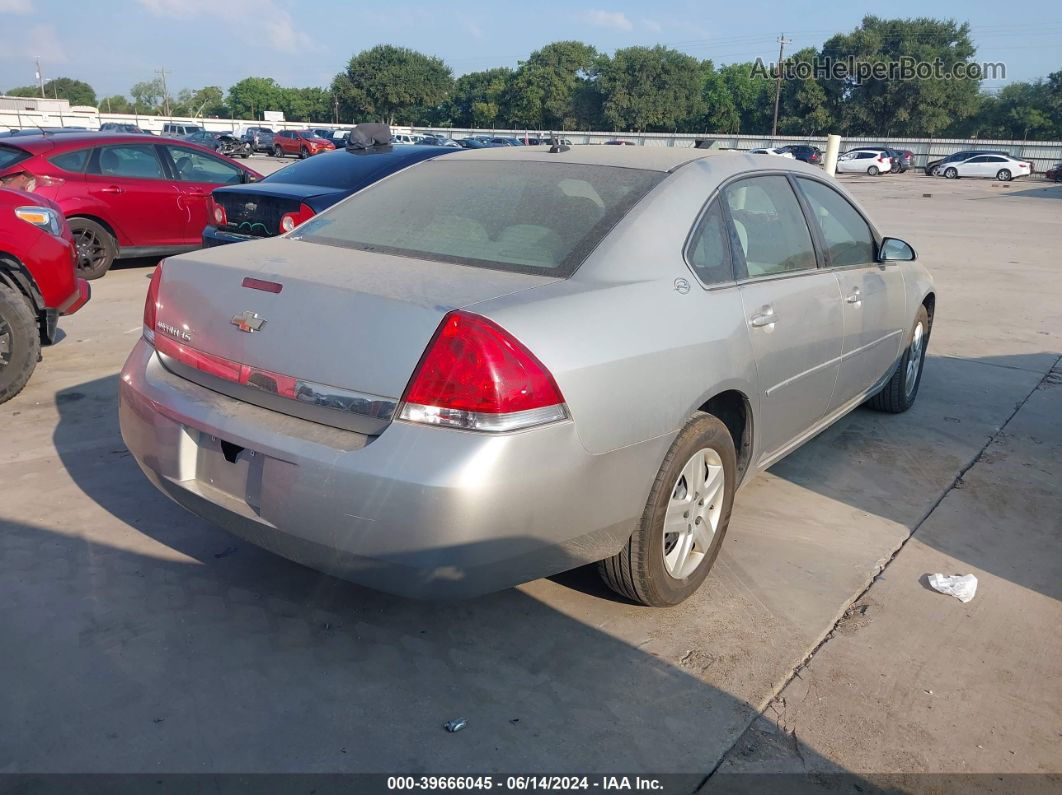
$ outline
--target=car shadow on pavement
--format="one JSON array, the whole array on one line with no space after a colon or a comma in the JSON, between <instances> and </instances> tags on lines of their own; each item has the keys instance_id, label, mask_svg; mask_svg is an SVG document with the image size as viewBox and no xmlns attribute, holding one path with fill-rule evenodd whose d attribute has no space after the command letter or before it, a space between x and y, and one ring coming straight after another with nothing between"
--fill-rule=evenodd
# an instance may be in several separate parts
<instances>
[{"instance_id":1,"label":"car shadow on pavement","mask_svg":"<svg viewBox=\"0 0 1062 795\"><path fill-rule=\"evenodd\" d=\"M1053 547L1048 526L1053 518L1036 515L1034 506L1023 504L1022 489L1045 488L1037 482L1056 483L1062 452L1031 432L1016 441L1027 443L1019 453L1004 446L1013 431L999 431L1031 394L1045 385L1045 368L1058 361L1059 353L1045 352L1041 354L974 358L928 355L916 405L900 416L859 408L770 469L770 474L864 512L895 522L912 531L919 527L948 491L967 489L984 514L998 524L1001 544L985 547L967 545L961 533L940 533L930 528L917 533L918 540L971 566L1062 601L1062 578L1057 577L1057 566L1032 549L1018 550L1004 541L1016 524L1044 530L1044 547ZM1023 480L996 484L970 480L965 474L976 463L996 462L1010 455L1020 456ZM986 449L992 439L1004 445L1001 449Z\"/></svg>"},{"instance_id":2,"label":"car shadow on pavement","mask_svg":"<svg viewBox=\"0 0 1062 795\"><path fill-rule=\"evenodd\" d=\"M460 602L417 602L371 591L274 556L190 514L155 491L121 443L116 416L117 375L56 394L61 416L53 438L65 469L86 495L124 524L102 531L92 520L97 508L82 511L82 524L55 526L0 521L0 597L8 607L0 621L7 653L0 655L0 677L19 686L6 689L0 712L0 735L7 738L0 769L9 772L448 772L689 773L672 791L694 792L758 713L756 708L679 667L552 608L518 588ZM863 782L805 749L807 768L832 773L831 784ZM450 735L442 725L454 717L468 720L465 730Z\"/></svg>"}]
</instances>

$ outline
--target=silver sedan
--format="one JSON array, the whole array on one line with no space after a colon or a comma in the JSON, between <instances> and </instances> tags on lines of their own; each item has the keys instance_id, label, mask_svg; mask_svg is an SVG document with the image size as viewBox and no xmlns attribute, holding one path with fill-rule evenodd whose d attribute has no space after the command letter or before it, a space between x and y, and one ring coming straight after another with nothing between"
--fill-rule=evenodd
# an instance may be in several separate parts
<instances>
[{"instance_id":1,"label":"silver sedan","mask_svg":"<svg viewBox=\"0 0 1062 795\"><path fill-rule=\"evenodd\" d=\"M936 302L932 279L907 243L883 236L848 193L820 170L789 159L679 148L561 146L478 149L419 164L365 189L279 238L195 252L166 260L152 276L141 337L122 371L120 420L124 439L151 482L177 502L209 521L292 560L379 589L418 597L475 595L596 561L609 586L634 601L661 606L679 603L700 586L720 551L737 487L864 402L886 412L904 412L916 399Z\"/></svg>"}]
</instances>

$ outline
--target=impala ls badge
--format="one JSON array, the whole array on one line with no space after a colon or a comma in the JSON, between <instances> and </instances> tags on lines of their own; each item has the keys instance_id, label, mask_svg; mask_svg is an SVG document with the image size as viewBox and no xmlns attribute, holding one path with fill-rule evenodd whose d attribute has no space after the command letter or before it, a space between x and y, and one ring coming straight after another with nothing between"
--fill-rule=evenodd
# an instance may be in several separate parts
<instances>
[{"instance_id":1,"label":"impala ls badge","mask_svg":"<svg viewBox=\"0 0 1062 795\"><path fill-rule=\"evenodd\" d=\"M256 313L246 310L244 312L234 315L231 320L231 324L237 327L240 331L250 333L261 330L267 321Z\"/></svg>"}]
</instances>

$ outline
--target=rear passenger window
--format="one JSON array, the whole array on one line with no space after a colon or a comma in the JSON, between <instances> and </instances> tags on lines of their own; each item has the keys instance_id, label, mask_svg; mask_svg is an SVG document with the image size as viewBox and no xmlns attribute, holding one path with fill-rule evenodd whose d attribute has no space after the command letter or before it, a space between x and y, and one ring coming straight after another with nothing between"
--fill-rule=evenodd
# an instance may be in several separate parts
<instances>
[{"instance_id":1,"label":"rear passenger window","mask_svg":"<svg viewBox=\"0 0 1062 795\"><path fill-rule=\"evenodd\" d=\"M83 172L92 149L82 149L54 156L49 160L52 164L64 170L77 173Z\"/></svg>"},{"instance_id":2,"label":"rear passenger window","mask_svg":"<svg viewBox=\"0 0 1062 795\"><path fill-rule=\"evenodd\" d=\"M740 180L727 187L725 193L748 276L752 278L804 270L814 269L817 263L810 233L799 203L787 179L781 176L764 176Z\"/></svg>"},{"instance_id":3,"label":"rear passenger window","mask_svg":"<svg viewBox=\"0 0 1062 795\"><path fill-rule=\"evenodd\" d=\"M719 201L715 201L703 217L693 235L688 251L688 260L699 280L707 285L716 284L733 280L734 276L727 237L727 229Z\"/></svg>"},{"instance_id":4,"label":"rear passenger window","mask_svg":"<svg viewBox=\"0 0 1062 795\"><path fill-rule=\"evenodd\" d=\"M90 169L91 173L108 176L135 178L164 179L165 175L160 161L153 145L118 145L100 148L98 157Z\"/></svg>"},{"instance_id":5,"label":"rear passenger window","mask_svg":"<svg viewBox=\"0 0 1062 795\"><path fill-rule=\"evenodd\" d=\"M830 266L850 266L875 262L876 245L871 229L856 209L842 196L831 188L815 180L798 178L798 183L806 197L825 240Z\"/></svg>"}]
</instances>

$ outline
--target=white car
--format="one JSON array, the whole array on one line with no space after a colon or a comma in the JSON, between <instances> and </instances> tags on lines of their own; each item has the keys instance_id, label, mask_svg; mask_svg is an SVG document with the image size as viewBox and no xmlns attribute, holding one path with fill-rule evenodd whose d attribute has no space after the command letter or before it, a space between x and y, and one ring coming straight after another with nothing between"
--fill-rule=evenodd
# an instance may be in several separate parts
<instances>
[{"instance_id":1,"label":"white car","mask_svg":"<svg viewBox=\"0 0 1062 795\"><path fill-rule=\"evenodd\" d=\"M783 157L791 159L795 159L793 154L787 151L783 151L778 148L755 148L750 150L749 149L749 154L763 154Z\"/></svg>"},{"instance_id":2,"label":"white car","mask_svg":"<svg viewBox=\"0 0 1062 795\"><path fill-rule=\"evenodd\" d=\"M399 133L391 135L391 144L406 145L413 145L417 143L415 137L409 134Z\"/></svg>"},{"instance_id":3,"label":"white car","mask_svg":"<svg viewBox=\"0 0 1062 795\"><path fill-rule=\"evenodd\" d=\"M999 181L1006 181L1031 174L1031 163L1004 155L984 154L974 156L962 161L949 163L937 167L934 172L938 176L942 175L947 178L954 179L960 177L972 177L993 178Z\"/></svg>"},{"instance_id":4,"label":"white car","mask_svg":"<svg viewBox=\"0 0 1062 795\"><path fill-rule=\"evenodd\" d=\"M883 150L854 150L844 154L838 158L835 170L839 173L865 173L874 176L891 171L892 161L889 155Z\"/></svg>"}]
</instances>

